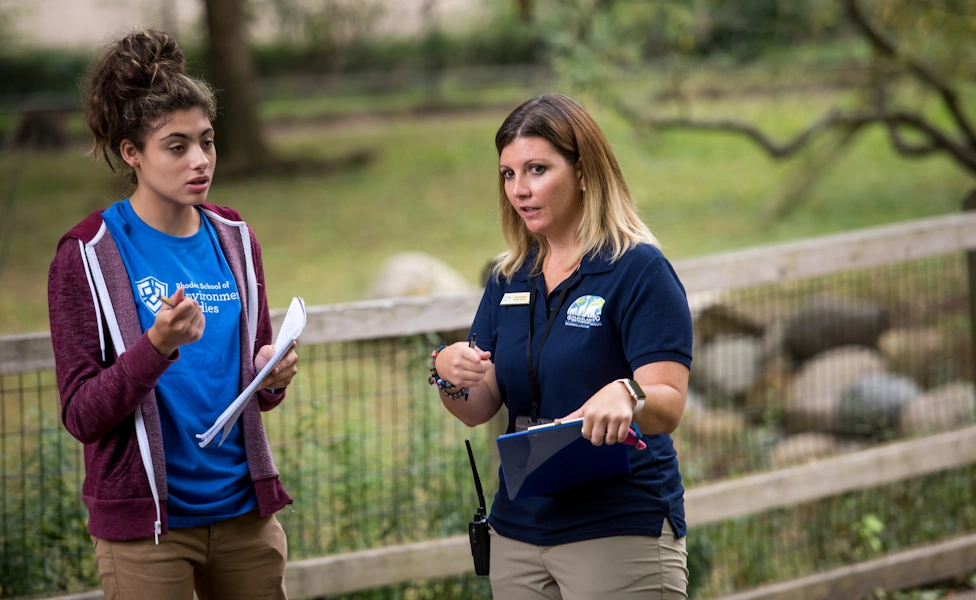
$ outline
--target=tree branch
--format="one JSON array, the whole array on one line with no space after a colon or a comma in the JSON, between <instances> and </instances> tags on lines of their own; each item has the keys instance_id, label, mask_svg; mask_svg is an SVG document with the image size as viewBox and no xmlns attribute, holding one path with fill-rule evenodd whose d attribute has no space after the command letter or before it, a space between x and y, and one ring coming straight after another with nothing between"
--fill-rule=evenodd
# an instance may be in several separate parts
<instances>
[{"instance_id":1,"label":"tree branch","mask_svg":"<svg viewBox=\"0 0 976 600\"><path fill-rule=\"evenodd\" d=\"M886 129L889 135L889 138L893 146L900 155L911 157L922 157L942 150L938 146L932 143L924 144L912 144L903 138L899 130L899 125L890 120L885 122Z\"/></svg>"},{"instance_id":2,"label":"tree branch","mask_svg":"<svg viewBox=\"0 0 976 600\"><path fill-rule=\"evenodd\" d=\"M896 112L881 116L880 120L910 127L915 129L927 137L932 145L945 151L959 163L972 173L976 175L976 156L965 147L945 133L940 130L933 124L916 114L901 112Z\"/></svg>"},{"instance_id":3,"label":"tree branch","mask_svg":"<svg viewBox=\"0 0 976 600\"><path fill-rule=\"evenodd\" d=\"M773 158L783 158L791 156L805 147L818 135L827 130L846 130L851 137L867 125L879 123L887 126L890 135L899 126L916 130L928 140L928 145L910 145L895 131L892 140L898 152L906 156L924 156L940 150L947 152L954 160L972 174L976 174L976 157L962 144L919 115L903 112L889 112L881 111L857 114L830 113L785 143L776 143L770 136L754 125L734 120L698 120L690 118L664 118L644 117L628 107L618 105L617 110L632 122L660 129L685 129L734 133L744 136L757 144Z\"/></svg>"},{"instance_id":4,"label":"tree branch","mask_svg":"<svg viewBox=\"0 0 976 600\"><path fill-rule=\"evenodd\" d=\"M843 156L843 150L847 148L856 134L856 130L846 129L828 147L819 149L813 153L800 172L788 182L786 186L774 194L771 199L766 202L766 207L763 211L763 215L766 219L775 218L782 218L791 213L829 169Z\"/></svg>"},{"instance_id":5,"label":"tree branch","mask_svg":"<svg viewBox=\"0 0 976 600\"><path fill-rule=\"evenodd\" d=\"M854 134L863 126L880 120L876 115L848 115L837 113L830 113L785 143L777 143L756 126L735 120L699 120L688 118L641 118L631 109L621 108L621 112L633 121L648 125L660 129L692 129L736 133L746 137L756 143L773 158L784 158L795 154L809 143L820 133L829 129L845 129Z\"/></svg>"},{"instance_id":6,"label":"tree branch","mask_svg":"<svg viewBox=\"0 0 976 600\"><path fill-rule=\"evenodd\" d=\"M957 125L962 132L970 149L976 150L976 131L963 111L959 101L958 92L935 70L914 57L908 56L901 52L894 41L870 21L856 0L841 0L849 17L854 24L868 39L875 51L904 64L915 77L938 92Z\"/></svg>"}]
</instances>

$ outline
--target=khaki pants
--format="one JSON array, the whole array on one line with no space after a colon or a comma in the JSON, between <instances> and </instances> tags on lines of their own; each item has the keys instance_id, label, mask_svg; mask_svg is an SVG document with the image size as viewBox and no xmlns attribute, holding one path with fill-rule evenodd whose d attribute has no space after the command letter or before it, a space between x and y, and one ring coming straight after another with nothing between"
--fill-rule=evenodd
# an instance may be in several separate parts
<instances>
[{"instance_id":1,"label":"khaki pants","mask_svg":"<svg viewBox=\"0 0 976 600\"><path fill-rule=\"evenodd\" d=\"M106 600L191 600L195 589L199 600L283 600L287 599L284 580L287 546L284 531L274 516L262 517L256 511L209 526L184 529L170 529L168 534L160 536L158 546L153 538L121 542L99 539L92 536L98 569Z\"/></svg>"},{"instance_id":2,"label":"khaki pants","mask_svg":"<svg viewBox=\"0 0 976 600\"><path fill-rule=\"evenodd\" d=\"M645 599L664 600L685 599L688 580L686 538L676 539L670 524L666 520L661 537L639 536L618 536L552 546L536 546L513 540L491 532L490 580L494 599L509 600L628 600Z\"/></svg>"}]
</instances>

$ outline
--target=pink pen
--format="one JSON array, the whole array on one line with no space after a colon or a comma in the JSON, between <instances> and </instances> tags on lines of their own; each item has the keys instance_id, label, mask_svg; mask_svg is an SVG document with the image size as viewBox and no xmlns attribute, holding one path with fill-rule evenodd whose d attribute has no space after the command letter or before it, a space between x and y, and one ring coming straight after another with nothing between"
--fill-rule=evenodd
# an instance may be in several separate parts
<instances>
[{"instance_id":1,"label":"pink pen","mask_svg":"<svg viewBox=\"0 0 976 600\"><path fill-rule=\"evenodd\" d=\"M629 429L627 437L622 442L626 444L634 445L637 450L642 450L646 448L646 443L642 440L638 439L633 429Z\"/></svg>"},{"instance_id":2,"label":"pink pen","mask_svg":"<svg viewBox=\"0 0 976 600\"><path fill-rule=\"evenodd\" d=\"M636 433L633 428L629 428L627 437L620 442L629 445L634 445L637 450L642 450L646 448L646 443L642 440L637 438ZM529 427L528 430L543 429L562 424L579 423L583 423L583 417L578 417L578 418L567 420L563 420L557 419L551 423L538 425Z\"/></svg>"}]
</instances>

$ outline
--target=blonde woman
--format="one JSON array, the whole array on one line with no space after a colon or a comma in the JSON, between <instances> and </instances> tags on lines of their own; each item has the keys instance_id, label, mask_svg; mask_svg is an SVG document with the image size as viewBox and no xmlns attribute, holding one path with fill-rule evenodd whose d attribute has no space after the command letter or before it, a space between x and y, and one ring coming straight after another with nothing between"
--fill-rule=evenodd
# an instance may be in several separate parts
<instances>
[{"instance_id":1,"label":"blonde woman","mask_svg":"<svg viewBox=\"0 0 976 600\"><path fill-rule=\"evenodd\" d=\"M614 153L598 125L577 101L560 94L546 94L522 104L505 119L495 138L499 159L499 214L508 249L497 261L471 329L478 343L474 348L463 342L435 351L430 368L445 408L470 427L487 422L505 403L509 413L508 433L542 422L582 417L583 435L596 445L622 443L633 424L644 434L647 450L627 447L633 473L541 495L510 500L502 477L491 511L491 583L494 597L509 600L564 599L685 598L688 578L682 484L671 436L683 413L692 352L692 323L683 287L647 226L639 219Z\"/></svg>"}]
</instances>

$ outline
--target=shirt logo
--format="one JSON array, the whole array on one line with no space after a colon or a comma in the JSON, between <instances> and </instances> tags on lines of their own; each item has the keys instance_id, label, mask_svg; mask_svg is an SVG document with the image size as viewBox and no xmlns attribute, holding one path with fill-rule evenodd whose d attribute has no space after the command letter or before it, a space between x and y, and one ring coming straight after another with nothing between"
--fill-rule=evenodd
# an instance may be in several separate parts
<instances>
[{"instance_id":1,"label":"shirt logo","mask_svg":"<svg viewBox=\"0 0 976 600\"><path fill-rule=\"evenodd\" d=\"M603 297L592 295L586 295L575 300L567 310L567 317L564 325L583 328L589 328L595 326L601 326L601 316L605 301Z\"/></svg>"},{"instance_id":2,"label":"shirt logo","mask_svg":"<svg viewBox=\"0 0 976 600\"><path fill-rule=\"evenodd\" d=\"M157 296L168 296L168 284L165 283L152 276L150 276L137 281L136 284L140 299L154 315L160 310L163 304Z\"/></svg>"}]
</instances>

